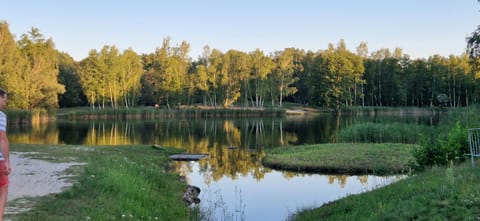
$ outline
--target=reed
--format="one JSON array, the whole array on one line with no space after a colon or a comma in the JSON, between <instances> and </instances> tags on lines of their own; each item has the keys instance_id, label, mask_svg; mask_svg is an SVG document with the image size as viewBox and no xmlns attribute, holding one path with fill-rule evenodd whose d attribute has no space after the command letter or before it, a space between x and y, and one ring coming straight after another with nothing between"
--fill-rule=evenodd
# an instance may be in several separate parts
<instances>
[{"instance_id":1,"label":"reed","mask_svg":"<svg viewBox=\"0 0 480 221\"><path fill-rule=\"evenodd\" d=\"M361 115L366 116L364 115L379 116L429 116L435 114L439 114L447 111L449 109L435 108L431 108L409 107L387 107L367 106L361 107L363 106L353 106L351 107L346 107L342 109L342 114L355 115Z\"/></svg>"},{"instance_id":2,"label":"reed","mask_svg":"<svg viewBox=\"0 0 480 221\"><path fill-rule=\"evenodd\" d=\"M419 143L421 138L421 134L431 134L434 129L430 126L406 123L391 122L389 123L365 122L360 122L352 125L344 129L339 132L339 140L342 142L367 143L382 143L386 142L395 143L407 143L412 144Z\"/></svg>"},{"instance_id":3,"label":"reed","mask_svg":"<svg viewBox=\"0 0 480 221\"><path fill-rule=\"evenodd\" d=\"M32 112L24 110L5 110L4 112L7 116L9 125L10 124L30 124L31 122L32 116Z\"/></svg>"},{"instance_id":4,"label":"reed","mask_svg":"<svg viewBox=\"0 0 480 221\"><path fill-rule=\"evenodd\" d=\"M286 115L285 109L279 108L252 109L246 108L233 108L229 109L223 108L206 109L192 108L166 109L154 108L122 108L88 109L80 108L82 109L71 109L67 111L64 111L61 117L67 117L70 119L123 119L142 119L149 120L147 119L168 118L237 118L262 117L281 117Z\"/></svg>"}]
</instances>

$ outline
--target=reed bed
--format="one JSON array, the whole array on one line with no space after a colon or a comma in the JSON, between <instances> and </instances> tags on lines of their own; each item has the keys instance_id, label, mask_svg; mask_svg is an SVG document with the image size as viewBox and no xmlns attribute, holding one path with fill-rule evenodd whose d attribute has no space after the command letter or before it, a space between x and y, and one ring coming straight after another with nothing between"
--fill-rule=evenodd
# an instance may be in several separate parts
<instances>
[{"instance_id":1,"label":"reed bed","mask_svg":"<svg viewBox=\"0 0 480 221\"><path fill-rule=\"evenodd\" d=\"M180 118L238 118L261 117L281 117L286 115L285 109L279 108L254 109L242 108L229 109L219 108L209 109L191 108L171 109L149 108L128 108L114 109L110 108L100 109L86 109L83 108L79 109L71 109L59 116L67 117L71 119L142 119L147 120L151 119L179 117Z\"/></svg>"},{"instance_id":2,"label":"reed bed","mask_svg":"<svg viewBox=\"0 0 480 221\"><path fill-rule=\"evenodd\" d=\"M388 123L368 122L360 122L352 125L344 129L339 132L339 140L342 142L367 143L383 143L387 142L392 143L407 143L412 144L419 143L422 135L428 135L434 133L434 128L430 126L407 123L402 123L392 122Z\"/></svg>"}]
</instances>

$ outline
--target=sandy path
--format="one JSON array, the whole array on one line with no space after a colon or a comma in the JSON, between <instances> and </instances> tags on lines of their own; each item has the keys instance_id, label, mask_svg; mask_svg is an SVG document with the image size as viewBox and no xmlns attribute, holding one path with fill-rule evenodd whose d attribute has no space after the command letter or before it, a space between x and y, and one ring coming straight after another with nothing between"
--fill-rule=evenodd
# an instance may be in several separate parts
<instances>
[{"instance_id":1,"label":"sandy path","mask_svg":"<svg viewBox=\"0 0 480 221\"><path fill-rule=\"evenodd\" d=\"M28 197L33 197L42 196L54 193L58 193L70 186L73 184L67 178L70 176L64 172L68 167L76 165L82 165L83 163L74 162L68 163L54 163L42 160L32 159L26 157L25 154L18 152L11 152L10 157L12 172L10 176L10 181L6 214L13 214L28 210L32 205L33 201L29 201Z\"/></svg>"}]
</instances>

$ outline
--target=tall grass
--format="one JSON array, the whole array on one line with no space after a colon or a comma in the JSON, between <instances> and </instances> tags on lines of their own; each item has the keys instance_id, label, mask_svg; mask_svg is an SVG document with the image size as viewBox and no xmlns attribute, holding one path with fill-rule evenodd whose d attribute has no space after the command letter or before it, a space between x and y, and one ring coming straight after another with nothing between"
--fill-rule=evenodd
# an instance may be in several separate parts
<instances>
[{"instance_id":1,"label":"tall grass","mask_svg":"<svg viewBox=\"0 0 480 221\"><path fill-rule=\"evenodd\" d=\"M5 110L4 112L7 116L9 125L10 124L30 124L31 122L32 116L32 112L24 110Z\"/></svg>"},{"instance_id":2,"label":"tall grass","mask_svg":"<svg viewBox=\"0 0 480 221\"><path fill-rule=\"evenodd\" d=\"M9 125L10 124L31 124L35 125L44 122L48 121L55 118L56 111L52 110L39 109L29 110L12 110L8 109L3 112L7 115Z\"/></svg>"},{"instance_id":3,"label":"tall grass","mask_svg":"<svg viewBox=\"0 0 480 221\"><path fill-rule=\"evenodd\" d=\"M422 134L430 135L434 129L430 126L406 123L391 122L389 123L367 122L360 122L352 125L344 129L339 132L339 138L340 142L372 143L382 143L386 142L397 143L411 143L409 144L419 143Z\"/></svg>"},{"instance_id":4,"label":"tall grass","mask_svg":"<svg viewBox=\"0 0 480 221\"><path fill-rule=\"evenodd\" d=\"M168 118L176 117L191 118L234 118L257 117L274 117L285 116L286 112L283 108L250 109L239 108L233 109L227 109L223 108L219 109L205 109L193 108L171 109L147 108L120 108L90 109L81 108L77 109L70 109L59 116L65 116L71 119L145 119Z\"/></svg>"},{"instance_id":5,"label":"tall grass","mask_svg":"<svg viewBox=\"0 0 480 221\"><path fill-rule=\"evenodd\" d=\"M342 114L357 115L361 115L366 116L364 115L379 116L381 115L386 116L423 116L442 113L447 109L434 108L430 108L408 107L387 107L367 106L361 107L363 106L353 106L351 107L346 107L342 109Z\"/></svg>"}]
</instances>

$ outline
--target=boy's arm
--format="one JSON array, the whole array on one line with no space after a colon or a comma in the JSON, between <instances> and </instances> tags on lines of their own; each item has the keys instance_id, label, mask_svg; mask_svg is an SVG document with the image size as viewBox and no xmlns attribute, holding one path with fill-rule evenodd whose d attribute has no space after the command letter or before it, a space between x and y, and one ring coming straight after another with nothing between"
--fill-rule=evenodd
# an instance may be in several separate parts
<instances>
[{"instance_id":1,"label":"boy's arm","mask_svg":"<svg viewBox=\"0 0 480 221\"><path fill-rule=\"evenodd\" d=\"M9 142L5 131L0 130L0 145L1 151L3 155L5 162L6 167L6 171L4 171L4 173L9 174L10 174L11 170L9 158Z\"/></svg>"}]
</instances>

